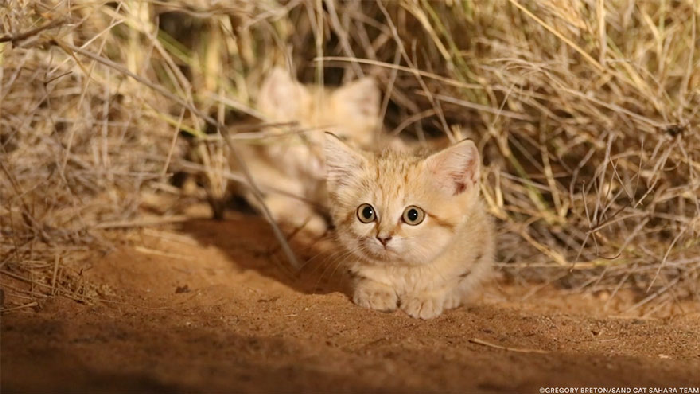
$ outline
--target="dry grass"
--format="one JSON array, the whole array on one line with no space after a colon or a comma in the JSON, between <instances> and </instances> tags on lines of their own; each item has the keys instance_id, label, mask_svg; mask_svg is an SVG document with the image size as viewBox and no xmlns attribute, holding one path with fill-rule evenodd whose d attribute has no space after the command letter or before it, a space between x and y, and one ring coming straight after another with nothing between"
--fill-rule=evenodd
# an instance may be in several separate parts
<instances>
[{"instance_id":1,"label":"dry grass","mask_svg":"<svg viewBox=\"0 0 700 394\"><path fill-rule=\"evenodd\" d=\"M256 115L253 105L260 81L273 63L293 65L302 81L335 84L357 75L375 75L383 86L386 129L418 138L437 136L458 127L482 146L486 162L483 192L491 212L501 222L500 259L514 278L547 277L576 290L615 292L628 286L642 291L641 303L668 303L680 298L700 298L700 203L700 135L700 39L698 29L700 6L695 1L589 0L429 1L425 0L365 1L308 0L207 2L203 1L8 1L0 12L0 274L33 283L31 295L61 292L78 298L96 291L75 285L78 274L62 262L82 259L95 249L107 250L114 241L110 227L125 227L142 219L144 196L181 194L171 183L172 172L203 167L208 194L213 200L223 192L227 155L232 154L217 133L239 131L236 121ZM187 154L187 140L194 141L195 154ZM202 166L186 162L195 155Z\"/></svg>"}]
</instances>

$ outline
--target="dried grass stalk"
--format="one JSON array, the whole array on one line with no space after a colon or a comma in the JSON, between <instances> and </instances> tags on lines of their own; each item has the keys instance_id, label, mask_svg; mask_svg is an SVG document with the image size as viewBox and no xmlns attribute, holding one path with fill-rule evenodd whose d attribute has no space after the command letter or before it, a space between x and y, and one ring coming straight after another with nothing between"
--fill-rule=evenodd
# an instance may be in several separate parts
<instances>
[{"instance_id":1,"label":"dried grass stalk","mask_svg":"<svg viewBox=\"0 0 700 394\"><path fill-rule=\"evenodd\" d=\"M386 89L386 129L417 138L440 136L458 126L479 144L487 161L482 191L493 215L501 221L500 260L520 275L542 273L544 265L567 276L560 283L577 288L615 293L627 285L645 292L642 303L698 296L700 262L699 143L700 41L697 24L700 9L692 0L661 4L654 1L430 1L426 0L366 1L323 0L202 2L198 1L14 1L0 10L0 249L2 274L21 276L31 271L55 278L55 250L105 245L103 223L125 223L138 218L142 193L163 193L173 170L204 167L211 195L220 196L227 168L215 159L231 152L217 135L223 123L233 132L252 131L237 121L257 114L252 108L260 81L272 64L289 63L303 81L336 84L358 75L375 75ZM199 150L200 166L185 163L189 157L179 132L191 136ZM43 280L53 291L59 283ZM41 249L45 254L22 254Z\"/></svg>"}]
</instances>

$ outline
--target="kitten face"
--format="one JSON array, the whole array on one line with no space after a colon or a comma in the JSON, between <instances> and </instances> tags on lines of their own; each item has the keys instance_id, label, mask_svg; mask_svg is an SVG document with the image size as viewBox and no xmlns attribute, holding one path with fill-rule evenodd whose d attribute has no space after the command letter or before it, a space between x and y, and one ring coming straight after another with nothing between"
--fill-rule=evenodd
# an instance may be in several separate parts
<instances>
[{"instance_id":1,"label":"kitten face","mask_svg":"<svg viewBox=\"0 0 700 394\"><path fill-rule=\"evenodd\" d=\"M363 144L370 144L374 134L380 125L380 92L374 80L370 78L362 78L344 85L336 89L303 85L294 79L286 70L276 67L262 84L258 99L258 110L273 122L299 122L302 128L315 129L305 134L313 141L323 144L323 130L331 131L341 137Z\"/></svg>"},{"instance_id":2,"label":"kitten face","mask_svg":"<svg viewBox=\"0 0 700 394\"><path fill-rule=\"evenodd\" d=\"M479 154L472 141L464 141L440 152L424 158L388 150L376 155L356 151L329 134L325 143L328 188L331 210L339 240L345 248L367 263L379 265L408 265L415 266L429 263L441 253L452 239L461 224L466 213L475 206L478 196Z\"/></svg>"}]
</instances>

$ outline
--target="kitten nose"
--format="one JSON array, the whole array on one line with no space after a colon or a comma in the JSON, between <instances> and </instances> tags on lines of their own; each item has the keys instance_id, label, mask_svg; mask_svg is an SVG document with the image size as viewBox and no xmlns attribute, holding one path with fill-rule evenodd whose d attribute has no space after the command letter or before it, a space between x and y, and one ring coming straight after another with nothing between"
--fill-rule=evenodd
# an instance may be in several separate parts
<instances>
[{"instance_id":1,"label":"kitten nose","mask_svg":"<svg viewBox=\"0 0 700 394\"><path fill-rule=\"evenodd\" d=\"M392 236L386 236L382 237L378 236L376 238L381 242L383 246L386 246L388 242L392 239Z\"/></svg>"}]
</instances>

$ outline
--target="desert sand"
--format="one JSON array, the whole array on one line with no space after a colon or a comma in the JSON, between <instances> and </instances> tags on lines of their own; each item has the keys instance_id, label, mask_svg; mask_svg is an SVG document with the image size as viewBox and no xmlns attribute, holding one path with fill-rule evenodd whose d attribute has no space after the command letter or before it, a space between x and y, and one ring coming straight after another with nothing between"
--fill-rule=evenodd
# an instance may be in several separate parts
<instances>
[{"instance_id":1,"label":"desert sand","mask_svg":"<svg viewBox=\"0 0 700 394\"><path fill-rule=\"evenodd\" d=\"M600 309L602 303L590 294L568 294L545 287L518 287L496 278L471 304L429 321L415 320L400 312L382 313L357 308L344 293L342 266L334 265L333 255L295 246L301 259L309 262L300 275L288 275L279 267L284 264L268 226L260 219L235 214L223 221L193 220L171 229L145 229L135 242L130 242L85 268L84 273L90 280L105 284L113 296L89 306L59 297L2 316L2 393L186 392L191 393L239 392L360 392L457 392L462 393L539 392L540 387L600 387L657 388L700 387L700 315L691 313L665 318L620 317Z\"/></svg>"}]
</instances>

